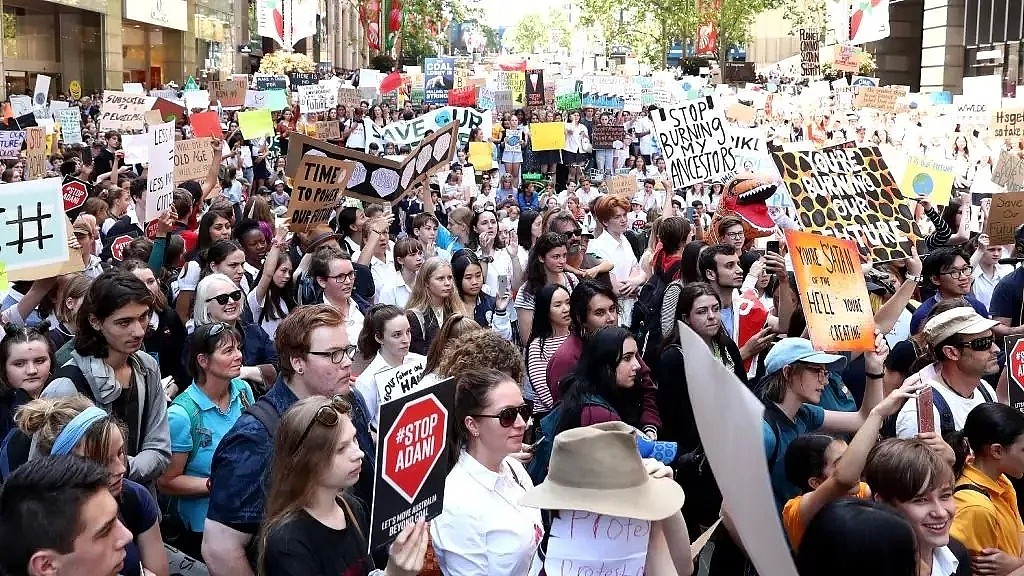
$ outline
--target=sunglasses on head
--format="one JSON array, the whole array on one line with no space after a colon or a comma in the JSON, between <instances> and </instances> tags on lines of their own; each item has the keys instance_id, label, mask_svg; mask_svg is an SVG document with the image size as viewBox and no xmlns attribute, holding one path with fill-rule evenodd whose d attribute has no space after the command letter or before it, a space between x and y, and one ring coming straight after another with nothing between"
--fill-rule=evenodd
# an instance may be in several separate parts
<instances>
[{"instance_id":1,"label":"sunglasses on head","mask_svg":"<svg viewBox=\"0 0 1024 576\"><path fill-rule=\"evenodd\" d=\"M314 424L317 423L327 427L336 427L340 420L341 415L349 413L350 409L350 405L347 399L341 395L334 395L328 402L319 407L305 429L293 451L293 455L298 451L310 433Z\"/></svg>"},{"instance_id":2,"label":"sunglasses on head","mask_svg":"<svg viewBox=\"0 0 1024 576\"><path fill-rule=\"evenodd\" d=\"M206 302L216 301L219 305L223 306L227 304L229 300L237 302L241 300L243 296L242 290L236 290L229 293L217 295L217 296L207 299Z\"/></svg>"},{"instance_id":3,"label":"sunglasses on head","mask_svg":"<svg viewBox=\"0 0 1024 576\"><path fill-rule=\"evenodd\" d=\"M958 348L969 348L972 350L981 352L990 350L995 340L994 336L984 336L969 341L959 342L952 345Z\"/></svg>"},{"instance_id":4,"label":"sunglasses on head","mask_svg":"<svg viewBox=\"0 0 1024 576\"><path fill-rule=\"evenodd\" d=\"M469 415L475 418L493 418L497 419L501 427L506 428L512 427L515 423L518 417L522 417L523 421L529 424L532 414L532 402L526 400L523 404L517 407L508 407L501 410L496 414L481 414Z\"/></svg>"}]
</instances>

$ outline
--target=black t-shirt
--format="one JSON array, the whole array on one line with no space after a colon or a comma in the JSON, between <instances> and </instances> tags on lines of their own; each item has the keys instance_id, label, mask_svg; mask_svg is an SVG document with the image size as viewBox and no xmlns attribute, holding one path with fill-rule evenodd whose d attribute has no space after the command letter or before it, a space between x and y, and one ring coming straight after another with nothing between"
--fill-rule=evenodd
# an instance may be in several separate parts
<instances>
[{"instance_id":1,"label":"black t-shirt","mask_svg":"<svg viewBox=\"0 0 1024 576\"><path fill-rule=\"evenodd\" d=\"M92 177L94 181L100 175L110 172L112 169L115 157L113 153L105 147L99 154L94 157L93 162L93 168ZM117 179L113 177L112 181L116 183Z\"/></svg>"},{"instance_id":2,"label":"black t-shirt","mask_svg":"<svg viewBox=\"0 0 1024 576\"><path fill-rule=\"evenodd\" d=\"M273 528L268 534L265 555L265 573L277 576L366 576L375 568L367 552L367 545L363 536L370 527L361 507L353 507L358 528L353 523L353 519L346 513L348 524L345 529L337 530L326 526L302 510L289 519Z\"/></svg>"},{"instance_id":3,"label":"black t-shirt","mask_svg":"<svg viewBox=\"0 0 1024 576\"><path fill-rule=\"evenodd\" d=\"M128 456L134 456L138 453L140 444L139 409L138 383L133 371L131 387L123 387L120 396L111 403L111 411L117 418L126 423L129 437L125 439L125 451Z\"/></svg>"},{"instance_id":4,"label":"black t-shirt","mask_svg":"<svg viewBox=\"0 0 1024 576\"><path fill-rule=\"evenodd\" d=\"M1022 308L1024 308L1024 274L1024 268L1018 268L1017 270L1001 279L994 289L990 303L988 307L991 316L1009 318L1013 327L1020 326L1022 322Z\"/></svg>"}]
</instances>

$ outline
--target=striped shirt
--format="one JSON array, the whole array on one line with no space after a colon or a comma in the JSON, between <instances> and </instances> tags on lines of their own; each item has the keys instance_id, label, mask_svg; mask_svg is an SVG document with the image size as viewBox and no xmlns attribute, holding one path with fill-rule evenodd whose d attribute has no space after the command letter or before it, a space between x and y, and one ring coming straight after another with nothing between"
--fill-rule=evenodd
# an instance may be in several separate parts
<instances>
[{"instance_id":1,"label":"striped shirt","mask_svg":"<svg viewBox=\"0 0 1024 576\"><path fill-rule=\"evenodd\" d=\"M529 382L534 394L534 414L548 412L553 408L554 402L547 380L547 367L548 363L558 349L569 336L565 335L533 339L529 344L526 356L526 365Z\"/></svg>"}]
</instances>

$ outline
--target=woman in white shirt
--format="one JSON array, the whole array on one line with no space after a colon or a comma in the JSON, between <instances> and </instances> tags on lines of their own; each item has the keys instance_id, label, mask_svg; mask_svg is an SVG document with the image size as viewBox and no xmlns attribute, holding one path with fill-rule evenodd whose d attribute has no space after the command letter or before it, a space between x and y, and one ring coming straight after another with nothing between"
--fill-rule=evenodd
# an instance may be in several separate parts
<instances>
[{"instance_id":1,"label":"woman in white shirt","mask_svg":"<svg viewBox=\"0 0 1024 576\"><path fill-rule=\"evenodd\" d=\"M286 250L288 243L286 239L287 228L282 227L277 233L266 256L262 271L253 290L248 293L246 301L253 320L268 336L272 341L275 337L278 325L296 305L293 295L295 291L292 279L292 264Z\"/></svg>"},{"instance_id":2,"label":"woman in white shirt","mask_svg":"<svg viewBox=\"0 0 1024 576\"><path fill-rule=\"evenodd\" d=\"M392 305L404 308L408 302L416 276L424 261L424 247L421 241L413 237L399 239L395 244L393 252L395 266L398 273L392 277L392 282L382 287L380 295L380 303Z\"/></svg>"},{"instance_id":3,"label":"woman in white shirt","mask_svg":"<svg viewBox=\"0 0 1024 576\"><path fill-rule=\"evenodd\" d=\"M562 163L568 167L569 173L569 180L577 181L581 173L581 167L585 162L589 154L584 151L583 146L584 140L589 138L588 130L580 121L580 114L577 109L569 114L569 121L565 123L565 143L562 155Z\"/></svg>"},{"instance_id":4,"label":"woman in white shirt","mask_svg":"<svg viewBox=\"0 0 1024 576\"><path fill-rule=\"evenodd\" d=\"M533 484L523 465L511 455L520 451L532 408L522 397L519 383L506 374L490 368L470 370L458 376L454 417L456 432L451 461L452 468L447 477L443 512L431 524L431 540L442 572L447 576L529 575L544 530L539 509L522 506L519 501Z\"/></svg>"},{"instance_id":5,"label":"woman in white shirt","mask_svg":"<svg viewBox=\"0 0 1024 576\"><path fill-rule=\"evenodd\" d=\"M637 119L633 122L632 127L634 136L639 140L639 146L640 154L644 159L646 163L650 163L652 154L656 151L656 145L654 141L654 126L648 115L647 111L641 110Z\"/></svg>"},{"instance_id":6,"label":"woman in white shirt","mask_svg":"<svg viewBox=\"0 0 1024 576\"><path fill-rule=\"evenodd\" d=\"M358 342L359 351L365 360L373 359L356 380L355 387L362 396L367 408L367 420L373 429L377 429L379 422L379 408L381 401L375 376L380 372L404 365L419 365L416 376L422 375L422 369L427 357L409 351L411 340L411 330L409 322L403 310L395 306L385 305L376 305L368 311Z\"/></svg>"}]
</instances>

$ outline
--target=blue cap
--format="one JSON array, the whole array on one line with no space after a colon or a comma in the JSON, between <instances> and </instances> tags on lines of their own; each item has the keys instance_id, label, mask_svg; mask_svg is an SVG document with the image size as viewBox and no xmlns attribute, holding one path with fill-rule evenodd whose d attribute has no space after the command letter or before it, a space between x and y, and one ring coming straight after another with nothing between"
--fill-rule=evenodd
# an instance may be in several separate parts
<instances>
[{"instance_id":1,"label":"blue cap","mask_svg":"<svg viewBox=\"0 0 1024 576\"><path fill-rule=\"evenodd\" d=\"M790 337L782 340L775 344L765 357L765 377L776 373L786 366L798 361L808 363L826 365L830 371L838 371L844 369L847 363L847 358L843 356L816 351L809 340L802 338L794 338Z\"/></svg>"}]
</instances>

